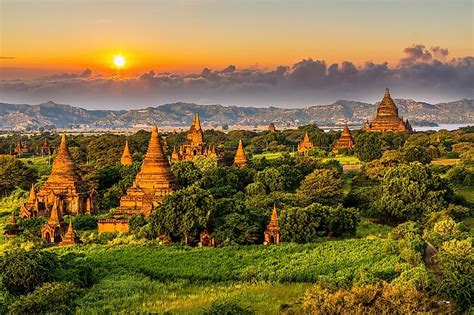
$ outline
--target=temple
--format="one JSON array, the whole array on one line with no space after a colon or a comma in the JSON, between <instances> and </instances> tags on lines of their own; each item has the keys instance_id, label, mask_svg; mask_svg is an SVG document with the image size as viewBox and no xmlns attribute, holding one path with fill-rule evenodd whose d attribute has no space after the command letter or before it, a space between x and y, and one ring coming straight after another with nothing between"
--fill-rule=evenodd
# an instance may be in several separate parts
<instances>
[{"instance_id":1,"label":"temple","mask_svg":"<svg viewBox=\"0 0 474 315\"><path fill-rule=\"evenodd\" d=\"M171 156L171 161L186 160L193 160L197 156L214 157L220 160L222 157L218 152L214 145L212 148L206 143L200 121L199 115L200 114L196 113L193 118L192 124L186 135L186 142L179 147L179 152L174 146Z\"/></svg>"},{"instance_id":2,"label":"temple","mask_svg":"<svg viewBox=\"0 0 474 315\"><path fill-rule=\"evenodd\" d=\"M279 244L280 242L280 234L278 224L278 216L276 208L276 206L274 206L269 224L268 224L266 229L264 233L264 245L273 244Z\"/></svg>"},{"instance_id":3,"label":"temple","mask_svg":"<svg viewBox=\"0 0 474 315\"><path fill-rule=\"evenodd\" d=\"M390 95L388 87L385 91L384 96L382 100L377 109L377 113L374 119L370 123L366 122L363 128L364 131L375 132L405 132L409 133L413 132L412 128L407 119L406 121L399 117L398 109Z\"/></svg>"},{"instance_id":4,"label":"temple","mask_svg":"<svg viewBox=\"0 0 474 315\"><path fill-rule=\"evenodd\" d=\"M311 141L307 132L306 131L303 139L298 145L298 152L302 153L306 153L309 150L314 147L314 145Z\"/></svg>"},{"instance_id":5,"label":"temple","mask_svg":"<svg viewBox=\"0 0 474 315\"><path fill-rule=\"evenodd\" d=\"M126 140L124 150L120 160L121 165L131 165L133 161L132 156L130 152L128 141L129 140Z\"/></svg>"},{"instance_id":6,"label":"temple","mask_svg":"<svg viewBox=\"0 0 474 315\"><path fill-rule=\"evenodd\" d=\"M354 145L353 139L347 123L347 121L344 126L343 130L339 139L335 145L332 150L333 153L337 153L342 149L353 149Z\"/></svg>"},{"instance_id":7,"label":"temple","mask_svg":"<svg viewBox=\"0 0 474 315\"><path fill-rule=\"evenodd\" d=\"M108 232L128 232L128 219L131 215L140 214L147 216L151 213L156 206L160 204L162 200L166 195L170 194L177 188L173 174L171 170L170 165L165 155L161 144L157 126L153 126L148 148L139 173L137 175L131 187L127 189L127 194L121 198L119 207L114 214L114 219L99 220L99 233Z\"/></svg>"},{"instance_id":8,"label":"temple","mask_svg":"<svg viewBox=\"0 0 474 315\"><path fill-rule=\"evenodd\" d=\"M59 246L68 246L77 244L81 243L81 242L74 229L72 225L72 220L70 219L67 231L66 232L62 237L61 242L59 242Z\"/></svg>"},{"instance_id":9,"label":"temple","mask_svg":"<svg viewBox=\"0 0 474 315\"><path fill-rule=\"evenodd\" d=\"M20 230L15 217L14 211L11 212L10 222L4 230L4 237L8 238L12 238L18 235L18 234Z\"/></svg>"},{"instance_id":10,"label":"temple","mask_svg":"<svg viewBox=\"0 0 474 315\"><path fill-rule=\"evenodd\" d=\"M52 154L52 150L50 145L46 138L45 137L44 142L40 149L40 153L42 157L46 156L50 156Z\"/></svg>"},{"instance_id":11,"label":"temple","mask_svg":"<svg viewBox=\"0 0 474 315\"><path fill-rule=\"evenodd\" d=\"M73 162L66 143L66 138L64 134L61 139L61 143L56 156L53 162L51 174L37 193L33 184L31 188L28 200L21 206L20 215L23 218L27 218L41 216L49 216L54 204L59 204L59 211L61 215L69 214L73 215L80 214L96 214L96 196L95 191L88 192L77 172L75 163Z\"/></svg>"},{"instance_id":12,"label":"temple","mask_svg":"<svg viewBox=\"0 0 474 315\"><path fill-rule=\"evenodd\" d=\"M276 132L276 128L273 122L271 123L270 123L268 127L268 131L272 133L275 132Z\"/></svg>"},{"instance_id":13,"label":"temple","mask_svg":"<svg viewBox=\"0 0 474 315\"><path fill-rule=\"evenodd\" d=\"M243 167L247 165L248 161L243 148L242 140L240 138L239 142L235 157L234 158L234 165L238 167Z\"/></svg>"},{"instance_id":14,"label":"temple","mask_svg":"<svg viewBox=\"0 0 474 315\"><path fill-rule=\"evenodd\" d=\"M30 152L28 147L26 141L25 141L19 140L21 141L18 141L15 147L14 152L15 153L18 155L24 154L28 154Z\"/></svg>"},{"instance_id":15,"label":"temple","mask_svg":"<svg viewBox=\"0 0 474 315\"><path fill-rule=\"evenodd\" d=\"M43 226L41 230L41 236L46 242L51 243L59 243L62 238L64 228L64 224L60 209L62 201L56 200L50 212L50 215L48 220Z\"/></svg>"}]
</instances>

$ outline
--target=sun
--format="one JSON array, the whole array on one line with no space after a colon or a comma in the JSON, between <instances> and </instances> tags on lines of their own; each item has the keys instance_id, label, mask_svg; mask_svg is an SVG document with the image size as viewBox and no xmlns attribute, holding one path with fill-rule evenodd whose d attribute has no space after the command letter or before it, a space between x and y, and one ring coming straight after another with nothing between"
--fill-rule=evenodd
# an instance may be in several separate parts
<instances>
[{"instance_id":1,"label":"sun","mask_svg":"<svg viewBox=\"0 0 474 315\"><path fill-rule=\"evenodd\" d=\"M126 63L126 61L124 57L120 55L118 55L114 57L113 61L116 66L120 68L121 67L123 67Z\"/></svg>"}]
</instances>

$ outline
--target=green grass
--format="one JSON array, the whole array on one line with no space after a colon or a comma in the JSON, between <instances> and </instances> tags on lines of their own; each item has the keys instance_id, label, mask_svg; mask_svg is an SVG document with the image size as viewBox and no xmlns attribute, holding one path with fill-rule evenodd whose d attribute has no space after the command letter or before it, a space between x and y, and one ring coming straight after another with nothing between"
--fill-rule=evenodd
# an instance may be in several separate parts
<instances>
[{"instance_id":1,"label":"green grass","mask_svg":"<svg viewBox=\"0 0 474 315\"><path fill-rule=\"evenodd\" d=\"M381 239L343 239L303 245L291 244L281 244L277 246L232 246L217 248L194 248L181 246L139 245L82 245L65 248L55 248L49 249L61 254L74 253L85 256L90 259L95 275L96 283L79 302L78 313L117 312L150 312L197 313L208 307L216 300L235 300L244 306L250 306L259 313L274 314L285 304L297 307L298 300L314 282L320 281L334 283L347 282L365 273L380 279L393 279L397 274L396 267L399 257L383 251Z\"/></svg>"},{"instance_id":2,"label":"green grass","mask_svg":"<svg viewBox=\"0 0 474 315\"><path fill-rule=\"evenodd\" d=\"M282 157L284 152L264 152L266 153L257 154L253 155L253 159L260 159L264 158L268 160L277 159ZM295 152L290 152L290 155L293 156L297 153Z\"/></svg>"},{"instance_id":3,"label":"green grass","mask_svg":"<svg viewBox=\"0 0 474 315\"><path fill-rule=\"evenodd\" d=\"M327 158L322 161L326 161L331 159L335 159L339 161L342 165L353 164L357 164L361 163L359 159L355 156L351 156L337 155L336 157L332 158Z\"/></svg>"},{"instance_id":4,"label":"green grass","mask_svg":"<svg viewBox=\"0 0 474 315\"><path fill-rule=\"evenodd\" d=\"M357 227L357 229L356 236L360 238L375 237L386 237L390 231L391 231L392 227L386 225L378 224L374 223L367 219L363 218L359 223Z\"/></svg>"},{"instance_id":5,"label":"green grass","mask_svg":"<svg viewBox=\"0 0 474 315\"><path fill-rule=\"evenodd\" d=\"M336 157L323 159L323 161L327 161L333 159L335 159L339 161L342 165L351 164L357 164L361 163L359 159L355 156L351 156L337 155ZM268 160L276 159L282 157L283 153L284 152L265 152L267 153L257 154L253 156L253 159L258 159L265 158ZM296 154L296 152L293 152L289 154L292 156Z\"/></svg>"},{"instance_id":6,"label":"green grass","mask_svg":"<svg viewBox=\"0 0 474 315\"><path fill-rule=\"evenodd\" d=\"M459 186L454 188L455 193L463 197L472 205L474 204L474 186Z\"/></svg>"},{"instance_id":7,"label":"green grass","mask_svg":"<svg viewBox=\"0 0 474 315\"><path fill-rule=\"evenodd\" d=\"M20 160L27 165L32 168L36 169L40 177L44 175L48 175L49 174L51 170L51 166L49 162L49 157L33 157L29 158L21 158Z\"/></svg>"}]
</instances>

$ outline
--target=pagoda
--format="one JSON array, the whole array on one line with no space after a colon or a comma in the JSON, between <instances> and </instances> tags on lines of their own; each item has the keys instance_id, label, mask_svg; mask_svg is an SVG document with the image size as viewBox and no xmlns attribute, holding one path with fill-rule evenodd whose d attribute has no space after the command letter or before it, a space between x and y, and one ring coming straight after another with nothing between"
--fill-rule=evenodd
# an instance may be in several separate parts
<instances>
[{"instance_id":1,"label":"pagoda","mask_svg":"<svg viewBox=\"0 0 474 315\"><path fill-rule=\"evenodd\" d=\"M70 219L67 231L66 232L62 238L61 242L59 242L59 246L66 246L73 245L81 243L81 242L74 229L72 225L72 220Z\"/></svg>"},{"instance_id":2,"label":"pagoda","mask_svg":"<svg viewBox=\"0 0 474 315\"><path fill-rule=\"evenodd\" d=\"M16 236L19 232L20 230L18 226L14 212L13 210L11 213L10 222L8 226L4 229L4 237L8 238L12 238Z\"/></svg>"},{"instance_id":3,"label":"pagoda","mask_svg":"<svg viewBox=\"0 0 474 315\"><path fill-rule=\"evenodd\" d=\"M45 137L43 145L41 147L40 152L42 157L46 156L50 156L52 152L51 146L50 145L46 138Z\"/></svg>"},{"instance_id":4,"label":"pagoda","mask_svg":"<svg viewBox=\"0 0 474 315\"><path fill-rule=\"evenodd\" d=\"M20 216L24 218L29 218L33 216L49 216L54 204L58 198L61 201L58 210L62 215L67 214L96 214L96 209L95 192L88 192L77 172L76 166L70 155L66 142L66 138L63 134L57 154L53 162L51 174L37 193L33 184L28 199L21 207Z\"/></svg>"},{"instance_id":5,"label":"pagoda","mask_svg":"<svg viewBox=\"0 0 474 315\"><path fill-rule=\"evenodd\" d=\"M132 156L130 152L128 141L129 140L126 140L124 150L120 160L121 165L127 166L125 165L131 165L133 161Z\"/></svg>"},{"instance_id":6,"label":"pagoda","mask_svg":"<svg viewBox=\"0 0 474 315\"><path fill-rule=\"evenodd\" d=\"M60 210L62 201L57 198L54 203L52 208L50 212L50 216L47 222L43 226L41 230L41 236L46 242L51 243L59 243L61 240L63 232L63 225L64 225L62 216Z\"/></svg>"},{"instance_id":7,"label":"pagoda","mask_svg":"<svg viewBox=\"0 0 474 315\"><path fill-rule=\"evenodd\" d=\"M195 113L191 126L186 136L187 142L180 147L180 160L192 160L195 156L199 156L203 155L206 156L207 152L207 145L204 139L204 134L201 125L199 115L198 113Z\"/></svg>"},{"instance_id":8,"label":"pagoda","mask_svg":"<svg viewBox=\"0 0 474 315\"><path fill-rule=\"evenodd\" d=\"M26 141L25 141L19 140L21 141L18 141L14 150L14 152L18 155L24 154L28 154L29 153L29 149L27 145Z\"/></svg>"},{"instance_id":9,"label":"pagoda","mask_svg":"<svg viewBox=\"0 0 474 315\"><path fill-rule=\"evenodd\" d=\"M140 214L147 216L152 212L155 207L159 205L164 197L170 194L177 188L173 174L161 144L157 126L153 125L152 132L147 151L140 170L135 179L131 187L128 188L126 195L121 198L119 207L114 214L114 219L99 220L99 233L106 232L128 232L128 218L135 214Z\"/></svg>"},{"instance_id":10,"label":"pagoda","mask_svg":"<svg viewBox=\"0 0 474 315\"><path fill-rule=\"evenodd\" d=\"M298 145L298 152L302 153L306 153L309 150L314 147L314 145L311 141L307 132L306 131L303 139Z\"/></svg>"},{"instance_id":11,"label":"pagoda","mask_svg":"<svg viewBox=\"0 0 474 315\"><path fill-rule=\"evenodd\" d=\"M235 157L234 158L234 165L238 167L243 167L247 165L248 161L243 148L242 140L240 138L239 142Z\"/></svg>"},{"instance_id":12,"label":"pagoda","mask_svg":"<svg viewBox=\"0 0 474 315\"><path fill-rule=\"evenodd\" d=\"M179 161L179 155L177 151L175 146L174 145L173 150L171 154L171 161Z\"/></svg>"},{"instance_id":13,"label":"pagoda","mask_svg":"<svg viewBox=\"0 0 474 315\"><path fill-rule=\"evenodd\" d=\"M268 131L272 133L276 132L276 128L273 122L271 123L270 123L268 127Z\"/></svg>"},{"instance_id":14,"label":"pagoda","mask_svg":"<svg viewBox=\"0 0 474 315\"><path fill-rule=\"evenodd\" d=\"M353 139L347 123L346 121L343 130L339 139L335 145L332 150L333 153L338 153L340 149L351 149L355 146L354 145Z\"/></svg>"},{"instance_id":15,"label":"pagoda","mask_svg":"<svg viewBox=\"0 0 474 315\"><path fill-rule=\"evenodd\" d=\"M407 119L406 121L399 117L398 109L390 95L388 87L386 88L383 98L377 109L377 113L371 123L366 122L363 128L364 131L375 132L404 132L409 133L413 132L412 128Z\"/></svg>"},{"instance_id":16,"label":"pagoda","mask_svg":"<svg viewBox=\"0 0 474 315\"><path fill-rule=\"evenodd\" d=\"M276 206L274 205L270 221L264 233L264 245L273 244L279 244L280 242L280 234L278 224L278 216L276 208Z\"/></svg>"}]
</instances>

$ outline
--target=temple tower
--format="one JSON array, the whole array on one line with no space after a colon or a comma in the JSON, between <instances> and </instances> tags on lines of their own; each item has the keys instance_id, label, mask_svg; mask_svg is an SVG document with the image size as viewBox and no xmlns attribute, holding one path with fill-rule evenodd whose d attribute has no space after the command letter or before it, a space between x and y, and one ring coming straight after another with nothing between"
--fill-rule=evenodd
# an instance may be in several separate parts
<instances>
[{"instance_id":1,"label":"temple tower","mask_svg":"<svg viewBox=\"0 0 474 315\"><path fill-rule=\"evenodd\" d=\"M303 139L298 145L298 152L302 153L306 153L309 150L314 147L314 146L309 137L308 132L305 132L304 138Z\"/></svg>"},{"instance_id":2,"label":"temple tower","mask_svg":"<svg viewBox=\"0 0 474 315\"><path fill-rule=\"evenodd\" d=\"M273 122L271 123L270 123L268 127L268 131L272 133L276 132L276 128Z\"/></svg>"},{"instance_id":3,"label":"temple tower","mask_svg":"<svg viewBox=\"0 0 474 315\"><path fill-rule=\"evenodd\" d=\"M247 165L248 161L244 150L243 147L242 139L240 139L239 142L235 157L234 158L234 165L238 167L243 167Z\"/></svg>"},{"instance_id":4,"label":"temple tower","mask_svg":"<svg viewBox=\"0 0 474 315\"><path fill-rule=\"evenodd\" d=\"M61 243L60 241L59 246L68 246L77 244L81 243L81 242L74 229L72 225L72 221L70 218L68 228L66 232L62 238Z\"/></svg>"},{"instance_id":5,"label":"temple tower","mask_svg":"<svg viewBox=\"0 0 474 315\"><path fill-rule=\"evenodd\" d=\"M332 150L333 153L337 153L341 149L352 149L354 146L354 144L352 136L347 123L346 121L343 130L339 139L335 145Z\"/></svg>"},{"instance_id":6,"label":"temple tower","mask_svg":"<svg viewBox=\"0 0 474 315\"><path fill-rule=\"evenodd\" d=\"M276 206L274 205L270 221L264 233L264 245L273 244L279 244L280 242L280 234L278 224L278 216Z\"/></svg>"},{"instance_id":7,"label":"temple tower","mask_svg":"<svg viewBox=\"0 0 474 315\"><path fill-rule=\"evenodd\" d=\"M123 165L131 165L133 161L132 156L130 152L128 141L129 140L126 140L124 150L120 160L122 166Z\"/></svg>"},{"instance_id":8,"label":"temple tower","mask_svg":"<svg viewBox=\"0 0 474 315\"><path fill-rule=\"evenodd\" d=\"M82 214L86 213L93 214L97 213L95 207L87 209L88 199L95 198L94 196L91 196L84 186L80 177L77 172L76 165L72 159L66 143L66 136L62 135L61 142L57 154L53 162L52 170L47 180L36 194L37 200L33 207L33 199L29 199L26 203L22 205L20 215L27 218L34 216L48 216L57 198L61 200L59 211L61 215L68 214ZM34 186L30 192L30 197L32 198ZM95 201L90 203L95 205Z\"/></svg>"},{"instance_id":9,"label":"temple tower","mask_svg":"<svg viewBox=\"0 0 474 315\"><path fill-rule=\"evenodd\" d=\"M53 206L51 210L50 216L47 222L43 226L41 230L41 236L46 242L51 243L58 243L61 241L61 237L63 233L63 226L62 228L63 219L59 209L61 202L60 200L56 199Z\"/></svg>"},{"instance_id":10,"label":"temple tower","mask_svg":"<svg viewBox=\"0 0 474 315\"><path fill-rule=\"evenodd\" d=\"M382 100L377 109L376 115L371 123L366 123L363 129L364 131L375 132L405 132L410 133L413 131L411 126L408 121L404 121L403 118L399 117L398 109L390 95L388 87L385 91L384 96Z\"/></svg>"}]
</instances>

